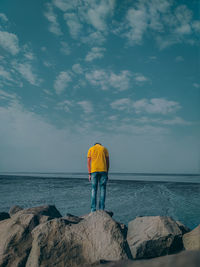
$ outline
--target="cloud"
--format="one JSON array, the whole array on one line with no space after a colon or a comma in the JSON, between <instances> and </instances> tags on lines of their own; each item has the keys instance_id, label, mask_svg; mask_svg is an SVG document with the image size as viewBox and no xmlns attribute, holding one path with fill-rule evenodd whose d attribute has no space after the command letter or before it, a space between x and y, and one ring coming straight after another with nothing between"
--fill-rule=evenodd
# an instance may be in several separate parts
<instances>
[{"instance_id":1,"label":"cloud","mask_svg":"<svg viewBox=\"0 0 200 267\"><path fill-rule=\"evenodd\" d=\"M61 71L63 72L60 72L58 76L57 76L55 81L54 84L54 88L57 94L61 94L68 86L69 82L72 80L70 72L66 71Z\"/></svg>"},{"instance_id":2,"label":"cloud","mask_svg":"<svg viewBox=\"0 0 200 267\"><path fill-rule=\"evenodd\" d=\"M133 105L134 108L136 113L146 112L148 113L161 114L165 115L169 113L175 112L181 108L180 104L177 102L173 101L169 101L163 98L153 98L149 100L147 99L142 99L134 102Z\"/></svg>"},{"instance_id":3,"label":"cloud","mask_svg":"<svg viewBox=\"0 0 200 267\"><path fill-rule=\"evenodd\" d=\"M188 38L190 38L190 43L196 43L195 35L197 35L200 30L200 20L193 21L193 14L191 10L185 5L175 5L173 1L165 0L161 1L157 0L151 0L147 1L143 0L139 0L133 2L132 6L130 6L125 16L124 20L118 28L113 31L115 33L127 38L130 45L141 45L145 37L155 39L160 49L164 49L168 47L177 43L189 42Z\"/></svg>"},{"instance_id":4,"label":"cloud","mask_svg":"<svg viewBox=\"0 0 200 267\"><path fill-rule=\"evenodd\" d=\"M108 85L109 75L103 70L95 70L89 73L86 73L86 78L92 85L96 86L100 86L102 90L106 90L108 89Z\"/></svg>"},{"instance_id":5,"label":"cloud","mask_svg":"<svg viewBox=\"0 0 200 267\"><path fill-rule=\"evenodd\" d=\"M134 78L137 83L142 83L148 81L148 78L144 76L144 75L139 73L135 73L134 75L135 77Z\"/></svg>"},{"instance_id":6,"label":"cloud","mask_svg":"<svg viewBox=\"0 0 200 267\"><path fill-rule=\"evenodd\" d=\"M18 38L15 34L4 31L0 31L0 46L7 51L13 55L19 54L18 53L20 49L19 50L19 46L18 42L19 44Z\"/></svg>"},{"instance_id":7,"label":"cloud","mask_svg":"<svg viewBox=\"0 0 200 267\"><path fill-rule=\"evenodd\" d=\"M75 64L72 66L72 70L77 74L82 74L83 72L83 70L80 64Z\"/></svg>"},{"instance_id":8,"label":"cloud","mask_svg":"<svg viewBox=\"0 0 200 267\"><path fill-rule=\"evenodd\" d=\"M71 52L71 50L68 44L68 43L61 41L61 48L60 49L61 53L63 53L65 55L69 55Z\"/></svg>"},{"instance_id":9,"label":"cloud","mask_svg":"<svg viewBox=\"0 0 200 267\"><path fill-rule=\"evenodd\" d=\"M0 89L0 100L4 100L8 101L12 103L14 103L20 99L21 98L14 93L10 93L6 92L5 91Z\"/></svg>"},{"instance_id":10,"label":"cloud","mask_svg":"<svg viewBox=\"0 0 200 267\"><path fill-rule=\"evenodd\" d=\"M15 70L19 72L23 78L31 84L37 86L39 85L41 81L33 71L33 67L32 66L29 62L24 62L22 63L15 61L14 60L12 64L15 69Z\"/></svg>"},{"instance_id":11,"label":"cloud","mask_svg":"<svg viewBox=\"0 0 200 267\"><path fill-rule=\"evenodd\" d=\"M104 53L106 49L101 47L93 47L91 50L86 56L85 60L90 62L94 60L95 59L99 59L103 57L104 55Z\"/></svg>"},{"instance_id":12,"label":"cloud","mask_svg":"<svg viewBox=\"0 0 200 267\"><path fill-rule=\"evenodd\" d=\"M122 98L117 100L116 100L110 103L111 108L114 109L121 111L125 110L129 110L131 106L131 100L128 98Z\"/></svg>"},{"instance_id":13,"label":"cloud","mask_svg":"<svg viewBox=\"0 0 200 267\"><path fill-rule=\"evenodd\" d=\"M0 66L0 77L1 77L6 80L11 81L13 80L11 77L10 73L6 70L5 69L3 66Z\"/></svg>"},{"instance_id":14,"label":"cloud","mask_svg":"<svg viewBox=\"0 0 200 267\"><path fill-rule=\"evenodd\" d=\"M65 11L70 10L74 8L74 4L78 4L76 0L71 1L71 2L67 0L53 0L54 5L61 10L65 12Z\"/></svg>"},{"instance_id":15,"label":"cloud","mask_svg":"<svg viewBox=\"0 0 200 267\"><path fill-rule=\"evenodd\" d=\"M62 35L62 31L61 30L58 22L57 21L57 17L55 13L54 14L53 6L50 4L46 4L47 10L44 14L45 18L46 17L50 24L49 27L49 31L58 36Z\"/></svg>"},{"instance_id":16,"label":"cloud","mask_svg":"<svg viewBox=\"0 0 200 267\"><path fill-rule=\"evenodd\" d=\"M106 31L107 29L107 27L106 20L109 15L112 15L114 7L115 1L113 0L104 0L100 1L93 1L92 0L91 5L88 10L86 15L89 23L95 28L99 31Z\"/></svg>"},{"instance_id":17,"label":"cloud","mask_svg":"<svg viewBox=\"0 0 200 267\"><path fill-rule=\"evenodd\" d=\"M163 120L159 122L166 125L191 125L192 123L183 119L179 117L175 117L174 119L168 120Z\"/></svg>"},{"instance_id":18,"label":"cloud","mask_svg":"<svg viewBox=\"0 0 200 267\"><path fill-rule=\"evenodd\" d=\"M81 32L82 28L82 24L81 24L77 15L78 14L72 13L65 13L64 16L65 21L66 19L66 23L69 28L70 33L73 38L76 39L78 38Z\"/></svg>"},{"instance_id":19,"label":"cloud","mask_svg":"<svg viewBox=\"0 0 200 267\"><path fill-rule=\"evenodd\" d=\"M131 72L127 70L123 70L125 71L122 71L118 74L116 74L112 72L111 73L109 78L109 82L111 86L119 90L119 91L123 91L128 89L130 86L130 82Z\"/></svg>"},{"instance_id":20,"label":"cloud","mask_svg":"<svg viewBox=\"0 0 200 267\"><path fill-rule=\"evenodd\" d=\"M184 60L185 59L181 56L177 56L175 59L176 62L183 62Z\"/></svg>"},{"instance_id":21,"label":"cloud","mask_svg":"<svg viewBox=\"0 0 200 267\"><path fill-rule=\"evenodd\" d=\"M86 73L86 78L91 84L96 86L100 86L102 90L106 90L110 88L111 87L118 89L120 91L126 90L129 88L130 84L130 82L131 72L127 70L124 70L117 74L111 71L107 71L100 69L99 70L95 70L88 73Z\"/></svg>"},{"instance_id":22,"label":"cloud","mask_svg":"<svg viewBox=\"0 0 200 267\"><path fill-rule=\"evenodd\" d=\"M114 7L115 3L115 0L104 0L100 1L100 2L96 0L92 1L71 1L71 2L64 0L54 0L53 2L54 6L58 8L64 12L64 18L69 29L70 35L71 33L72 38L81 40L81 42L86 43L92 45L98 44L98 45L102 44L105 40L105 36L108 32L108 19L113 16ZM84 31L82 30L84 26Z\"/></svg>"},{"instance_id":23,"label":"cloud","mask_svg":"<svg viewBox=\"0 0 200 267\"><path fill-rule=\"evenodd\" d=\"M72 105L73 107L73 101L68 100L64 100L64 101L58 103L57 105L57 109L61 109L65 111L66 112L70 112L71 110Z\"/></svg>"},{"instance_id":24,"label":"cloud","mask_svg":"<svg viewBox=\"0 0 200 267\"><path fill-rule=\"evenodd\" d=\"M0 20L2 20L4 22L8 22L8 18L7 17L4 13L0 13Z\"/></svg>"},{"instance_id":25,"label":"cloud","mask_svg":"<svg viewBox=\"0 0 200 267\"><path fill-rule=\"evenodd\" d=\"M92 102L86 101L80 101L76 103L81 106L85 114L88 114L93 112L93 107L91 103Z\"/></svg>"},{"instance_id":26,"label":"cloud","mask_svg":"<svg viewBox=\"0 0 200 267\"><path fill-rule=\"evenodd\" d=\"M196 88L200 88L200 84L197 83L193 83L193 86Z\"/></svg>"},{"instance_id":27,"label":"cloud","mask_svg":"<svg viewBox=\"0 0 200 267\"><path fill-rule=\"evenodd\" d=\"M179 125L181 126L192 125L192 122L187 121L182 118L177 116L171 119L164 120L163 118L159 118L145 117L144 116L136 119L135 120L136 122L144 124L148 124L153 123L153 124L170 125Z\"/></svg>"},{"instance_id":28,"label":"cloud","mask_svg":"<svg viewBox=\"0 0 200 267\"><path fill-rule=\"evenodd\" d=\"M147 28L147 15L145 9L137 9L131 8L133 9L128 10L126 18L129 28L130 29L125 35L131 43L135 43L137 44L141 42L143 37L143 35Z\"/></svg>"},{"instance_id":29,"label":"cloud","mask_svg":"<svg viewBox=\"0 0 200 267\"><path fill-rule=\"evenodd\" d=\"M105 36L102 33L98 31L93 31L95 32L91 32L86 36L82 36L81 39L82 42L92 46L93 45L102 45L106 40Z\"/></svg>"}]
</instances>

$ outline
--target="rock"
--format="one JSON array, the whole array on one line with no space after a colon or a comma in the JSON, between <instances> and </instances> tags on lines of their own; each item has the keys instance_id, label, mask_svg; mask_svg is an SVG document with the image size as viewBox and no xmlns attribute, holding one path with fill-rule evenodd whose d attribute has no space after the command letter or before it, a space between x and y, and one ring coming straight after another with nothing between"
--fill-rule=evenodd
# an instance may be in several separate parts
<instances>
[{"instance_id":1,"label":"rock","mask_svg":"<svg viewBox=\"0 0 200 267\"><path fill-rule=\"evenodd\" d=\"M183 252L173 255L169 255L152 259L144 260L135 260L137 261L125 260L117 261L97 266L102 267L100 266L106 267L155 267L199 267L200 265L200 253L197 251L183 251Z\"/></svg>"},{"instance_id":2,"label":"rock","mask_svg":"<svg viewBox=\"0 0 200 267\"><path fill-rule=\"evenodd\" d=\"M10 218L10 215L6 212L0 212L0 221Z\"/></svg>"},{"instance_id":3,"label":"rock","mask_svg":"<svg viewBox=\"0 0 200 267\"><path fill-rule=\"evenodd\" d=\"M62 218L66 220L70 223L78 223L82 220L84 219L82 218L68 213L66 216L62 217Z\"/></svg>"},{"instance_id":4,"label":"rock","mask_svg":"<svg viewBox=\"0 0 200 267\"><path fill-rule=\"evenodd\" d=\"M17 213L11 218L0 222L0 265L1 266L11 267L20 266L24 266L23 264L25 263L31 248L32 240L31 232L34 227L38 224L38 220L36 215L30 214L21 214Z\"/></svg>"},{"instance_id":5,"label":"rock","mask_svg":"<svg viewBox=\"0 0 200 267\"><path fill-rule=\"evenodd\" d=\"M119 226L105 211L97 211L92 213L91 213L79 222L77 223L71 223L67 220L63 218L54 219L38 226L32 231L33 239L32 248L27 262L26 267L46 266L50 267L57 266L84 266L88 264L93 264L99 261L106 261L123 259L127 259L130 255L127 249L127 244Z\"/></svg>"},{"instance_id":6,"label":"rock","mask_svg":"<svg viewBox=\"0 0 200 267\"><path fill-rule=\"evenodd\" d=\"M16 210L13 208L11 211L12 217L9 219L0 222L0 266L12 266L10 267L20 266L18 267L24 266L27 259L32 246L32 237L31 232L39 223L44 223L53 218L61 217L61 215L55 206L46 205L44 206L35 207L27 209L23 209L15 213Z\"/></svg>"},{"instance_id":7,"label":"rock","mask_svg":"<svg viewBox=\"0 0 200 267\"><path fill-rule=\"evenodd\" d=\"M183 224L179 221L176 221L177 224L182 233L183 236L184 234L190 232L191 231L190 228L189 228Z\"/></svg>"},{"instance_id":8,"label":"rock","mask_svg":"<svg viewBox=\"0 0 200 267\"><path fill-rule=\"evenodd\" d=\"M62 217L60 213L56 208L55 206L51 205L42 205L44 206L39 206L26 209L19 211L20 214L33 214L37 216L38 218L39 223L42 223L55 218L59 218Z\"/></svg>"},{"instance_id":9,"label":"rock","mask_svg":"<svg viewBox=\"0 0 200 267\"><path fill-rule=\"evenodd\" d=\"M190 232L183 235L183 240L184 248L187 250L200 250L200 225L195 228L195 229Z\"/></svg>"},{"instance_id":10,"label":"rock","mask_svg":"<svg viewBox=\"0 0 200 267\"><path fill-rule=\"evenodd\" d=\"M167 254L174 253L181 250L183 246L182 241L182 233L177 224L174 220L169 217L165 216L147 216L145 217L138 217L129 223L128 226L127 240L132 254L133 258L137 259L158 257Z\"/></svg>"},{"instance_id":11,"label":"rock","mask_svg":"<svg viewBox=\"0 0 200 267\"><path fill-rule=\"evenodd\" d=\"M19 211L23 210L23 208L17 205L13 206L12 206L9 211L10 217Z\"/></svg>"}]
</instances>

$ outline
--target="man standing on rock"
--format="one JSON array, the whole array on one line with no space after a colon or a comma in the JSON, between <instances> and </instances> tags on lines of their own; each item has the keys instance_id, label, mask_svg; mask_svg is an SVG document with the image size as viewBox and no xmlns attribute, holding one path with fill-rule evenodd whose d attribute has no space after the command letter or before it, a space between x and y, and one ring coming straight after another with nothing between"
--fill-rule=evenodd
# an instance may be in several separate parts
<instances>
[{"instance_id":1,"label":"man standing on rock","mask_svg":"<svg viewBox=\"0 0 200 267\"><path fill-rule=\"evenodd\" d=\"M100 190L99 209L104 210L105 208L106 189L107 179L108 181L109 160L109 154L107 149L99 143L95 143L88 151L87 159L87 163L89 175L89 182L90 180L92 184L91 201L91 212L97 211L96 210L97 194L98 184L99 182Z\"/></svg>"}]
</instances>

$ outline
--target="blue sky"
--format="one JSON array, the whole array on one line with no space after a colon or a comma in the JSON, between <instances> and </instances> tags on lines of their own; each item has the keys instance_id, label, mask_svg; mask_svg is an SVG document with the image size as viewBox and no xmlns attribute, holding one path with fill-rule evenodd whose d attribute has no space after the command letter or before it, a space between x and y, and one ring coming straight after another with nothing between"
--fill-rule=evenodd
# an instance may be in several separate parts
<instances>
[{"instance_id":1,"label":"blue sky","mask_svg":"<svg viewBox=\"0 0 200 267\"><path fill-rule=\"evenodd\" d=\"M200 113L199 109L200 89L199 63L200 58L199 49L200 32L199 1L145 0L131 1L107 0L97 1L63 0L19 1L2 0L0 4L0 132L0 171L86 171L86 157L88 148L95 142L101 142L110 150L111 172L167 172L200 173L199 140Z\"/></svg>"}]
</instances>

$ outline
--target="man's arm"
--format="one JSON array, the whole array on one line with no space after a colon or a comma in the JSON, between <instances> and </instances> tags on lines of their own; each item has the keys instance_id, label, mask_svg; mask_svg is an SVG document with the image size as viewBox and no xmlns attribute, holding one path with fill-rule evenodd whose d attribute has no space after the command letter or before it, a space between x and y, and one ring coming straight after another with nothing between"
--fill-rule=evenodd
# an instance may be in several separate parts
<instances>
[{"instance_id":1,"label":"man's arm","mask_svg":"<svg viewBox=\"0 0 200 267\"><path fill-rule=\"evenodd\" d=\"M109 157L106 157L106 160L107 172L109 171Z\"/></svg>"},{"instance_id":2,"label":"man's arm","mask_svg":"<svg viewBox=\"0 0 200 267\"><path fill-rule=\"evenodd\" d=\"M91 159L89 156L87 159L87 164L89 176L89 181L91 181Z\"/></svg>"}]
</instances>

